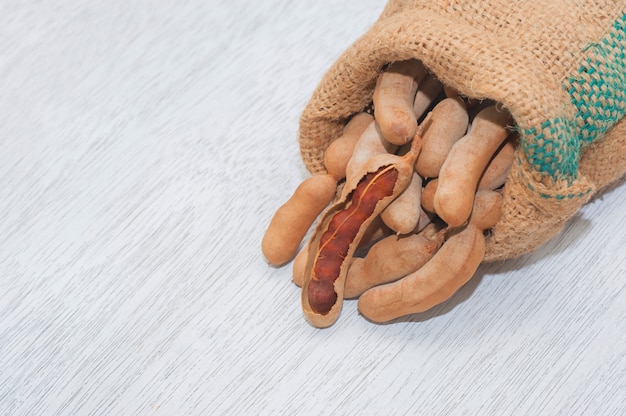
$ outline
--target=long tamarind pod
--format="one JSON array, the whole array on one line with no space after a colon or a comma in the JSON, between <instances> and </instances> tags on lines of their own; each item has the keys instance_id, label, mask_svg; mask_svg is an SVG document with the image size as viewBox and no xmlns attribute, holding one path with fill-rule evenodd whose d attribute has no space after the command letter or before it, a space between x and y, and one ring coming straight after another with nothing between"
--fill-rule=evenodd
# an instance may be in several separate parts
<instances>
[{"instance_id":1,"label":"long tamarind pod","mask_svg":"<svg viewBox=\"0 0 626 416\"><path fill-rule=\"evenodd\" d=\"M325 152L324 158L324 162L327 172L333 176L337 180L343 179L346 175L346 166L352 155L359 139L365 130L373 121L373 115L363 112L353 116L344 128L342 135L330 143Z\"/></svg>"},{"instance_id":2,"label":"long tamarind pod","mask_svg":"<svg viewBox=\"0 0 626 416\"><path fill-rule=\"evenodd\" d=\"M473 276L483 258L485 250L485 239L481 230L473 224L469 224L466 228L451 236L427 263L420 269L395 282L375 287L368 290L361 295L358 302L358 309L360 313L370 320L377 322L384 322L413 313L423 312L448 299Z\"/></svg>"},{"instance_id":3,"label":"long tamarind pod","mask_svg":"<svg viewBox=\"0 0 626 416\"><path fill-rule=\"evenodd\" d=\"M451 148L467 131L469 119L465 105L460 99L450 98L446 98L438 103L432 111L432 120L431 125L428 130L424 135L422 142L422 149L415 166L416 171L424 178L432 178L437 177L442 166Z\"/></svg>"},{"instance_id":4,"label":"long tamarind pod","mask_svg":"<svg viewBox=\"0 0 626 416\"><path fill-rule=\"evenodd\" d=\"M334 198L337 186L335 179L330 175L314 175L301 183L287 202L278 209L271 220L262 240L261 247L264 255L269 263L276 266L284 264L293 258L301 242L315 220Z\"/></svg>"},{"instance_id":5,"label":"long tamarind pod","mask_svg":"<svg viewBox=\"0 0 626 416\"><path fill-rule=\"evenodd\" d=\"M398 236L394 235L386 237L372 245L365 258L355 258L350 266L346 277L344 297L349 298L357 297L367 290L378 285L395 281L415 271L421 267L430 259L443 243L444 233L439 231L434 238L427 238L427 233L422 233Z\"/></svg>"},{"instance_id":6,"label":"long tamarind pod","mask_svg":"<svg viewBox=\"0 0 626 416\"><path fill-rule=\"evenodd\" d=\"M515 144L510 136L500 147L490 161L482 175L478 184L478 189L489 189L494 190L505 184L509 173L515 158Z\"/></svg>"},{"instance_id":7,"label":"long tamarind pod","mask_svg":"<svg viewBox=\"0 0 626 416\"><path fill-rule=\"evenodd\" d=\"M486 230L493 227L500 220L502 213L503 196L499 192L486 189L476 191L471 215L468 221L482 230Z\"/></svg>"},{"instance_id":8,"label":"long tamarind pod","mask_svg":"<svg viewBox=\"0 0 626 416\"><path fill-rule=\"evenodd\" d=\"M438 179L435 178L429 181L424 187L422 191L421 198L421 204L424 210L429 211L427 212L435 213L434 202L434 196L436 192L438 183Z\"/></svg>"},{"instance_id":9,"label":"long tamarind pod","mask_svg":"<svg viewBox=\"0 0 626 416\"><path fill-rule=\"evenodd\" d=\"M359 299L358 308L363 315L376 322L384 322L401 316L425 311L449 298L473 276L484 256L485 246L484 230L492 227L501 217L502 196L499 192L488 190L481 190L476 193L471 215L466 227L451 236L423 267L396 282L372 288L363 293Z\"/></svg>"},{"instance_id":10,"label":"long tamarind pod","mask_svg":"<svg viewBox=\"0 0 626 416\"><path fill-rule=\"evenodd\" d=\"M413 166L420 149L422 125L417 130L411 150L405 155L379 154L363 166L360 175L347 179L342 198L325 212L312 235L302 289L302 306L304 314L311 324L318 327L326 327L332 325L338 317L342 308L345 279L349 265L364 233L372 222L388 204L398 196L409 184L413 175Z\"/></svg>"},{"instance_id":11,"label":"long tamarind pod","mask_svg":"<svg viewBox=\"0 0 626 416\"><path fill-rule=\"evenodd\" d=\"M389 204L386 209L382 211L381 216L384 223L398 234L407 234L413 232L419 223L421 211L421 206L422 178L414 171L412 179L409 185L402 194Z\"/></svg>"},{"instance_id":12,"label":"long tamarind pod","mask_svg":"<svg viewBox=\"0 0 626 416\"><path fill-rule=\"evenodd\" d=\"M411 58L411 60L394 62L378 76L373 95L374 116L380 126L383 136L390 142L397 145L401 145L410 141L415 134L417 127L417 121L413 106L418 84L426 74L426 70L420 61Z\"/></svg>"},{"instance_id":13,"label":"long tamarind pod","mask_svg":"<svg viewBox=\"0 0 626 416\"><path fill-rule=\"evenodd\" d=\"M439 173L437 189L433 201L436 213L451 227L457 227L463 224L468 218L472 209L474 196L481 175L494 154L509 134L507 126L511 121L510 115L506 110L498 109L495 105L485 108L474 119L468 134L454 144Z\"/></svg>"},{"instance_id":14,"label":"long tamarind pod","mask_svg":"<svg viewBox=\"0 0 626 416\"><path fill-rule=\"evenodd\" d=\"M348 180L359 175L364 165L373 157L380 154L386 154L395 152L398 147L390 143L383 137L376 121L372 121L363 132L356 143L351 156L346 165L345 172L345 176Z\"/></svg>"},{"instance_id":15,"label":"long tamarind pod","mask_svg":"<svg viewBox=\"0 0 626 416\"><path fill-rule=\"evenodd\" d=\"M439 80L433 75L427 74L418 85L418 89L415 96L413 107L414 112L417 119L420 119L442 91L443 90L443 86Z\"/></svg>"}]
</instances>

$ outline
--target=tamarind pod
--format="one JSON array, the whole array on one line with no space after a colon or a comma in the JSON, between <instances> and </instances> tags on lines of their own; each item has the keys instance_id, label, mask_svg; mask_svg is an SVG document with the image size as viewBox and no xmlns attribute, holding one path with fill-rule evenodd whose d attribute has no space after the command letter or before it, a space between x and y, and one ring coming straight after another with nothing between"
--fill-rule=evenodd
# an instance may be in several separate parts
<instances>
[{"instance_id":1,"label":"tamarind pod","mask_svg":"<svg viewBox=\"0 0 626 416\"><path fill-rule=\"evenodd\" d=\"M457 90L447 85L443 87L444 93L447 98L456 98L461 99L461 98Z\"/></svg>"},{"instance_id":2,"label":"tamarind pod","mask_svg":"<svg viewBox=\"0 0 626 416\"><path fill-rule=\"evenodd\" d=\"M434 254L443 242L444 234L440 232L430 239L423 234L393 235L386 237L372 245L365 258L355 258L348 269L345 284L344 297L349 298L357 297L367 290L378 285L395 281L413 272L423 266Z\"/></svg>"},{"instance_id":3,"label":"tamarind pod","mask_svg":"<svg viewBox=\"0 0 626 416\"><path fill-rule=\"evenodd\" d=\"M302 288L302 307L304 315L311 324L318 327L326 327L332 325L339 316L343 302L343 295L346 273L361 239L368 227L381 211L409 185L413 174L413 166L420 149L422 125L417 130L411 151L402 157L390 154L380 154L372 158L362 167L360 175L347 179L342 198L325 212L312 235Z\"/></svg>"},{"instance_id":4,"label":"tamarind pod","mask_svg":"<svg viewBox=\"0 0 626 416\"><path fill-rule=\"evenodd\" d=\"M368 226L360 240L357 248L359 249L365 247L375 241L389 234L391 231L388 226L384 223L380 216L375 217L372 221Z\"/></svg>"},{"instance_id":5,"label":"tamarind pod","mask_svg":"<svg viewBox=\"0 0 626 416\"><path fill-rule=\"evenodd\" d=\"M431 224L434 216L434 214L428 213L422 208L420 207L419 211L420 211L418 223L414 231L415 232L420 232L426 228L427 226Z\"/></svg>"},{"instance_id":6,"label":"tamarind pod","mask_svg":"<svg viewBox=\"0 0 626 416\"><path fill-rule=\"evenodd\" d=\"M358 303L358 310L365 317L376 322L384 322L413 313L423 312L448 299L471 278L476 271L483 258L485 250L485 239L481 230L473 224L469 224L466 228L451 236L424 266L398 281L374 287L364 292L360 297Z\"/></svg>"},{"instance_id":7,"label":"tamarind pod","mask_svg":"<svg viewBox=\"0 0 626 416\"><path fill-rule=\"evenodd\" d=\"M457 227L463 224L469 217L472 209L474 196L480 177L492 157L508 135L507 125L511 120L509 113L494 106L490 106L481 111L474 119L470 131L453 146L441 169L438 179L438 183L433 202L436 213L451 227Z\"/></svg>"},{"instance_id":8,"label":"tamarind pod","mask_svg":"<svg viewBox=\"0 0 626 416\"><path fill-rule=\"evenodd\" d=\"M358 140L365 130L373 121L373 115L363 112L355 115L350 119L344 128L342 135L330 143L325 152L324 158L324 162L327 172L331 175L338 181L342 179L346 176L346 167L350 158L354 152L355 147Z\"/></svg>"},{"instance_id":9,"label":"tamarind pod","mask_svg":"<svg viewBox=\"0 0 626 416\"><path fill-rule=\"evenodd\" d=\"M439 176L439 172L450 150L455 143L464 136L467 131L469 119L465 105L460 99L450 98L446 98L438 103L432 110L432 120L430 128L425 133L422 142L422 149L415 166L415 170L424 178L433 178Z\"/></svg>"},{"instance_id":10,"label":"tamarind pod","mask_svg":"<svg viewBox=\"0 0 626 416\"><path fill-rule=\"evenodd\" d=\"M443 86L444 94L447 98L452 98L460 100L464 102L470 119L471 120L475 114L479 111L480 107L485 107L484 101L479 100L467 97L459 93L459 91L454 88L450 86Z\"/></svg>"},{"instance_id":11,"label":"tamarind pod","mask_svg":"<svg viewBox=\"0 0 626 416\"><path fill-rule=\"evenodd\" d=\"M363 166L373 157L379 154L394 153L397 147L390 143L383 137L376 121L372 121L363 132L359 138L355 146L352 154L345 168L346 174L346 178L358 177Z\"/></svg>"},{"instance_id":12,"label":"tamarind pod","mask_svg":"<svg viewBox=\"0 0 626 416\"><path fill-rule=\"evenodd\" d=\"M412 233L419 223L421 210L420 204L421 200L422 182L422 178L415 172L414 172L409 186L393 201L381 212L381 218L386 225L397 233L402 234Z\"/></svg>"},{"instance_id":13,"label":"tamarind pod","mask_svg":"<svg viewBox=\"0 0 626 416\"><path fill-rule=\"evenodd\" d=\"M401 145L411 140L415 134L417 127L417 119L413 108L414 100L419 83L426 74L426 69L420 61L411 58L411 60L394 62L378 76L373 95L374 116L380 126L383 136L390 142L397 145Z\"/></svg>"},{"instance_id":14,"label":"tamarind pod","mask_svg":"<svg viewBox=\"0 0 626 416\"><path fill-rule=\"evenodd\" d=\"M502 205L503 197L499 192L487 189L483 189L476 192L473 205L472 212L469 219L469 223L473 224L481 230L486 230L493 227L500 219L502 215Z\"/></svg>"},{"instance_id":15,"label":"tamarind pod","mask_svg":"<svg viewBox=\"0 0 626 416\"><path fill-rule=\"evenodd\" d=\"M429 211L427 212L435 213L434 202L434 198L437 188L438 183L438 179L436 178L429 181L424 187L422 191L421 198L421 204L424 210Z\"/></svg>"},{"instance_id":16,"label":"tamarind pod","mask_svg":"<svg viewBox=\"0 0 626 416\"><path fill-rule=\"evenodd\" d=\"M398 171L391 165L385 165L376 171L368 173L350 195L348 199L332 207L324 216L321 223L322 227L316 234L311 242L302 290L302 302L304 315L314 326L323 327L331 325L338 317L342 303L345 272L357 246L361 236L369 224L377 214L377 207L388 202L392 198L398 179Z\"/></svg>"},{"instance_id":17,"label":"tamarind pod","mask_svg":"<svg viewBox=\"0 0 626 416\"><path fill-rule=\"evenodd\" d=\"M335 179L330 175L314 175L301 183L288 200L275 213L262 239L261 246L262 252L269 263L276 266L284 264L293 258L302 240L315 220L334 198L337 185Z\"/></svg>"},{"instance_id":18,"label":"tamarind pod","mask_svg":"<svg viewBox=\"0 0 626 416\"><path fill-rule=\"evenodd\" d=\"M418 89L414 98L413 109L417 119L420 119L442 91L443 86L439 80L433 75L427 74L418 85Z\"/></svg>"},{"instance_id":19,"label":"tamarind pod","mask_svg":"<svg viewBox=\"0 0 626 416\"><path fill-rule=\"evenodd\" d=\"M500 147L494 156L490 161L482 175L478 184L478 189L489 189L494 190L505 184L507 178L515 158L515 145L513 141L508 138Z\"/></svg>"},{"instance_id":20,"label":"tamarind pod","mask_svg":"<svg viewBox=\"0 0 626 416\"><path fill-rule=\"evenodd\" d=\"M437 238L440 232L444 232L445 234L446 227L442 228L431 222L431 223L426 226L420 233L423 237L429 240L433 240ZM445 241L445 237L444 235L444 239Z\"/></svg>"},{"instance_id":21,"label":"tamarind pod","mask_svg":"<svg viewBox=\"0 0 626 416\"><path fill-rule=\"evenodd\" d=\"M298 253L295 257L292 266L292 281L296 286L302 287L307 262L308 258L308 252L310 247L310 243L307 243Z\"/></svg>"}]
</instances>

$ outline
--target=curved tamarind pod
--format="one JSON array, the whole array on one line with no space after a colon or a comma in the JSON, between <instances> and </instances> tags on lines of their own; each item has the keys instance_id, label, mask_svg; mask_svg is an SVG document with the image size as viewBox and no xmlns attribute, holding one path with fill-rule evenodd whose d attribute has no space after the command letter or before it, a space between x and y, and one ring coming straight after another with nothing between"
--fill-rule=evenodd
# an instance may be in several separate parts
<instances>
[{"instance_id":1,"label":"curved tamarind pod","mask_svg":"<svg viewBox=\"0 0 626 416\"><path fill-rule=\"evenodd\" d=\"M363 132L356 143L352 154L346 165L345 172L346 179L359 175L363 166L373 157L380 154L386 154L395 152L398 147L390 143L383 137L376 121L372 121Z\"/></svg>"},{"instance_id":2,"label":"curved tamarind pod","mask_svg":"<svg viewBox=\"0 0 626 416\"><path fill-rule=\"evenodd\" d=\"M436 178L429 181L424 187L422 191L421 198L421 204L424 210L429 211L427 212L435 213L434 202L434 198L437 188L438 183L438 179Z\"/></svg>"},{"instance_id":3,"label":"curved tamarind pod","mask_svg":"<svg viewBox=\"0 0 626 416\"><path fill-rule=\"evenodd\" d=\"M465 105L460 99L450 98L446 98L438 103L432 111L432 120L431 125L424 135L422 142L422 150L416 162L415 167L416 171L424 178L432 178L437 177L442 166L450 150L455 143L464 136L467 131L469 119Z\"/></svg>"},{"instance_id":4,"label":"curved tamarind pod","mask_svg":"<svg viewBox=\"0 0 626 416\"><path fill-rule=\"evenodd\" d=\"M439 231L433 238L427 238L425 233L413 234L400 236L396 235L389 236L375 243L368 252L365 258L355 258L349 267L345 282L344 297L349 298L357 297L367 290L378 285L395 281L413 272L421 267L430 259L443 243L444 233Z\"/></svg>"},{"instance_id":5,"label":"curved tamarind pod","mask_svg":"<svg viewBox=\"0 0 626 416\"><path fill-rule=\"evenodd\" d=\"M494 156L490 161L482 175L478 184L478 189L489 189L493 190L498 188L505 183L515 158L515 145L513 140L507 139L500 147Z\"/></svg>"},{"instance_id":6,"label":"curved tamarind pod","mask_svg":"<svg viewBox=\"0 0 626 416\"><path fill-rule=\"evenodd\" d=\"M411 151L402 157L390 154L379 154L364 165L358 177L347 178L342 198L325 212L312 235L302 289L302 307L305 316L312 325L319 327L326 327L332 325L338 317L342 308L345 279L349 265L360 241L367 228L386 206L400 194L409 184L413 175L413 164L419 152L422 126L417 131Z\"/></svg>"},{"instance_id":7,"label":"curved tamarind pod","mask_svg":"<svg viewBox=\"0 0 626 416\"><path fill-rule=\"evenodd\" d=\"M472 277L484 257L485 245L484 230L493 227L501 215L502 196L499 192L488 190L481 190L476 193L472 213L467 226L451 236L422 268L393 283L372 288L363 293L359 299L358 306L360 313L369 319L378 322L384 322L401 316L425 311L449 298ZM434 227L430 227L423 233L427 239L431 237ZM445 229L437 233L442 235Z\"/></svg>"},{"instance_id":8,"label":"curved tamarind pod","mask_svg":"<svg viewBox=\"0 0 626 416\"><path fill-rule=\"evenodd\" d=\"M474 196L481 175L494 154L509 134L507 126L511 121L510 114L506 111L498 109L495 105L483 109L474 119L470 131L453 146L441 169L438 179L437 189L433 202L436 213L451 227L457 227L463 224L469 217L472 209Z\"/></svg>"},{"instance_id":9,"label":"curved tamarind pod","mask_svg":"<svg viewBox=\"0 0 626 416\"><path fill-rule=\"evenodd\" d=\"M502 205L503 197L499 192L486 189L482 190L478 190L475 195L472 211L468 221L481 230L486 230L493 227L500 220L502 213Z\"/></svg>"},{"instance_id":10,"label":"curved tamarind pod","mask_svg":"<svg viewBox=\"0 0 626 416\"><path fill-rule=\"evenodd\" d=\"M374 116L380 126L383 136L390 142L397 145L401 145L410 141L415 134L417 127L417 121L413 106L418 84L426 74L426 69L420 61L411 58L411 60L394 62L378 76L373 95Z\"/></svg>"},{"instance_id":11,"label":"curved tamarind pod","mask_svg":"<svg viewBox=\"0 0 626 416\"><path fill-rule=\"evenodd\" d=\"M443 86L439 80L435 77L433 75L427 74L418 85L418 89L416 93L413 105L413 109L417 119L420 119L442 91L443 90Z\"/></svg>"},{"instance_id":12,"label":"curved tamarind pod","mask_svg":"<svg viewBox=\"0 0 626 416\"><path fill-rule=\"evenodd\" d=\"M358 303L358 311L367 318L376 322L385 322L406 315L425 311L448 299L473 276L481 262L485 251L485 239L481 230L473 224L469 224L466 228L451 236L425 265L416 271L397 281L369 289L360 296Z\"/></svg>"},{"instance_id":13,"label":"curved tamarind pod","mask_svg":"<svg viewBox=\"0 0 626 416\"><path fill-rule=\"evenodd\" d=\"M269 263L276 266L284 264L293 258L302 240L315 220L334 198L337 186L335 179L330 175L314 175L301 183L286 203L279 207L271 220L262 240L261 246L263 254Z\"/></svg>"},{"instance_id":14,"label":"curved tamarind pod","mask_svg":"<svg viewBox=\"0 0 626 416\"><path fill-rule=\"evenodd\" d=\"M357 142L365 130L374 120L372 115L364 112L353 116L344 128L342 135L330 143L325 152L324 158L324 162L327 172L331 175L338 181L346 176L346 167L354 151Z\"/></svg>"},{"instance_id":15,"label":"curved tamarind pod","mask_svg":"<svg viewBox=\"0 0 626 416\"><path fill-rule=\"evenodd\" d=\"M398 234L407 234L413 232L419 223L421 211L420 205L422 188L422 178L415 172L414 172L409 186L393 201L382 211L381 216L384 223Z\"/></svg>"}]
</instances>

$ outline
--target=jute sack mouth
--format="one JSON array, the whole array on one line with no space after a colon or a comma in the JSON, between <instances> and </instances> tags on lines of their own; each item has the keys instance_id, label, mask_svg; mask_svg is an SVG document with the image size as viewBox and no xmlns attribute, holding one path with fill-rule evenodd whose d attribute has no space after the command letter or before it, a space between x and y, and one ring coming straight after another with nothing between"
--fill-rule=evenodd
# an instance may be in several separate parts
<instances>
[{"instance_id":1,"label":"jute sack mouth","mask_svg":"<svg viewBox=\"0 0 626 416\"><path fill-rule=\"evenodd\" d=\"M386 63L417 58L443 83L472 98L494 100L507 108L515 120L520 136L520 146L504 190L503 216L487 238L486 262L507 259L531 252L560 232L566 222L596 192L626 173L626 122L623 118L626 111L626 1L557 0L540 2L522 0L450 1L409 1L391 0L373 26L341 55L324 76L301 115L299 137L301 155L308 170L313 174L325 172L323 161L324 152L329 143L339 136L346 121L352 115L363 110L371 101L376 78Z\"/></svg>"}]
</instances>

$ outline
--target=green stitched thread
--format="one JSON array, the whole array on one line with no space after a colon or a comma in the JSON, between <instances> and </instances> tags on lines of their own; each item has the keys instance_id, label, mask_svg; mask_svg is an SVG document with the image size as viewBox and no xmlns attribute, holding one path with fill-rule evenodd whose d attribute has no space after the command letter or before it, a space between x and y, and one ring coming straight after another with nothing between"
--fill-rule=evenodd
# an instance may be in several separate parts
<instances>
[{"instance_id":1,"label":"green stitched thread","mask_svg":"<svg viewBox=\"0 0 626 416\"><path fill-rule=\"evenodd\" d=\"M532 127L520 131L522 148L532 168L542 174L548 175L554 179L565 179L571 183L577 176L580 151L603 134L626 114L626 15L615 21L609 34L599 42L590 43L583 51L588 54L582 64L566 82L563 87L569 95L572 103L576 109L576 114L573 120L557 118L546 120L537 127Z\"/></svg>"},{"instance_id":2,"label":"green stitched thread","mask_svg":"<svg viewBox=\"0 0 626 416\"><path fill-rule=\"evenodd\" d=\"M545 199L551 199L562 200L566 198L569 199L579 198L583 197L588 194L593 190L588 188L585 192L582 191L577 193L557 194L554 195L542 193L540 191L539 196ZM536 192L536 190L529 182L527 186L532 192Z\"/></svg>"}]
</instances>

